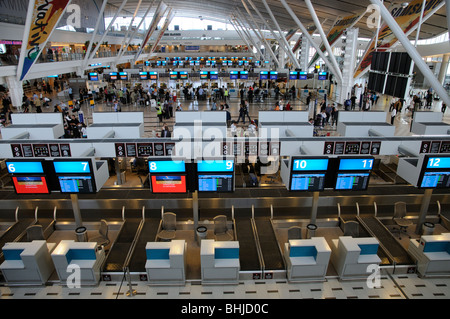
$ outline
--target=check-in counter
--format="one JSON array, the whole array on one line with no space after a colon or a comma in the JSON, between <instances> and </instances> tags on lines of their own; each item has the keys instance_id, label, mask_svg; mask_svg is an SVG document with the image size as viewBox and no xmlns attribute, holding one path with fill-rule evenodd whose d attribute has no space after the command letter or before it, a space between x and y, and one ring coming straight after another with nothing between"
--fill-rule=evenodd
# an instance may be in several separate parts
<instances>
[{"instance_id":1,"label":"check-in counter","mask_svg":"<svg viewBox=\"0 0 450 319\"><path fill-rule=\"evenodd\" d=\"M372 134L375 134L379 136L394 136L395 132L395 126L386 122L387 117L387 113L382 111L358 112L349 111L347 112L339 112L337 127L336 129L340 136L351 137L368 137Z\"/></svg>"},{"instance_id":2,"label":"check-in counter","mask_svg":"<svg viewBox=\"0 0 450 319\"><path fill-rule=\"evenodd\" d=\"M450 125L444 122L443 121L443 112L423 111L414 112L414 115L411 126L411 133L418 135L447 135L450 129Z\"/></svg>"},{"instance_id":3,"label":"check-in counter","mask_svg":"<svg viewBox=\"0 0 450 319\"><path fill-rule=\"evenodd\" d=\"M57 245L53 243L47 243L43 240L37 240L30 242L16 242L6 243L2 249L5 261L0 265L0 269L5 279L8 284L45 284L52 273L55 269L51 258L50 252Z\"/></svg>"},{"instance_id":4,"label":"check-in counter","mask_svg":"<svg viewBox=\"0 0 450 319\"><path fill-rule=\"evenodd\" d=\"M309 239L289 240L289 242L285 243L284 256L286 262L287 274L288 281L325 280L325 278L331 254L331 250L324 237L313 237Z\"/></svg>"},{"instance_id":5,"label":"check-in counter","mask_svg":"<svg viewBox=\"0 0 450 319\"><path fill-rule=\"evenodd\" d=\"M169 242L148 242L146 246L146 254L147 260L145 266L148 278L148 282L151 284L185 284L186 244L185 240L173 240Z\"/></svg>"},{"instance_id":6,"label":"check-in counter","mask_svg":"<svg viewBox=\"0 0 450 319\"><path fill-rule=\"evenodd\" d=\"M418 273L423 277L437 275L435 276L450 275L450 233L444 233L440 235L425 235L420 237L419 241L415 239L411 239L409 244L408 251L415 260L416 260Z\"/></svg>"},{"instance_id":7,"label":"check-in counter","mask_svg":"<svg viewBox=\"0 0 450 319\"><path fill-rule=\"evenodd\" d=\"M369 265L379 265L381 261L377 254L379 243L377 239L372 237L360 238L354 238L350 236L342 236L337 239L333 239L331 247L332 251L331 256L331 261L340 279L366 278L372 271L368 269Z\"/></svg>"},{"instance_id":8,"label":"check-in counter","mask_svg":"<svg viewBox=\"0 0 450 319\"><path fill-rule=\"evenodd\" d=\"M228 283L237 284L239 280L239 272L240 268L239 255L239 242L235 241L218 241L205 239L201 241L201 249L200 253L201 257L201 270L202 282L203 284L212 283Z\"/></svg>"},{"instance_id":9,"label":"check-in counter","mask_svg":"<svg viewBox=\"0 0 450 319\"><path fill-rule=\"evenodd\" d=\"M105 254L104 250L97 249L97 243L93 242L76 242L73 240L62 240L52 253L51 256L55 266L56 271L60 280L61 284L66 284L67 281L72 274L79 270L80 277L79 279L80 285L97 285L100 279L100 273L101 267L105 259ZM70 278L77 281L77 278Z\"/></svg>"},{"instance_id":10,"label":"check-in counter","mask_svg":"<svg viewBox=\"0 0 450 319\"><path fill-rule=\"evenodd\" d=\"M58 139L64 135L64 130L63 119L61 113L18 113L16 114L11 114L11 125L8 126L2 129L2 139L6 140L10 139L25 138L20 136L24 134L28 134L26 139L33 140Z\"/></svg>"}]
</instances>

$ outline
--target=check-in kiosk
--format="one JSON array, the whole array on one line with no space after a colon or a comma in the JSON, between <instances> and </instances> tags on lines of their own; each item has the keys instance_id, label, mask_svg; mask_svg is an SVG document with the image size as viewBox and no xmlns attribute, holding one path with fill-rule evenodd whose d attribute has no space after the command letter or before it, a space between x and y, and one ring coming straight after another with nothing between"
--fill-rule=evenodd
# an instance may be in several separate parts
<instances>
[{"instance_id":1,"label":"check-in kiosk","mask_svg":"<svg viewBox=\"0 0 450 319\"><path fill-rule=\"evenodd\" d=\"M409 244L408 251L415 260L417 264L417 270L420 276L424 277L450 275L450 233L444 233L440 235L423 235L419 240L415 239L411 239Z\"/></svg>"},{"instance_id":2,"label":"check-in kiosk","mask_svg":"<svg viewBox=\"0 0 450 319\"><path fill-rule=\"evenodd\" d=\"M1 132L3 140L16 139L43 140L49 140L58 139L64 135L64 130L63 119L61 113L20 113L16 114L11 114L11 125L3 128Z\"/></svg>"},{"instance_id":3,"label":"check-in kiosk","mask_svg":"<svg viewBox=\"0 0 450 319\"><path fill-rule=\"evenodd\" d=\"M362 138L360 137L379 136L394 136L395 132L395 126L387 122L387 113L381 111L359 112L347 111L349 112L339 112L337 127L337 132L341 136Z\"/></svg>"},{"instance_id":4,"label":"check-in kiosk","mask_svg":"<svg viewBox=\"0 0 450 319\"><path fill-rule=\"evenodd\" d=\"M119 139L142 138L144 135L144 119L143 112L98 112L92 114L93 124L87 127L87 139L95 139L112 138Z\"/></svg>"},{"instance_id":5,"label":"check-in kiosk","mask_svg":"<svg viewBox=\"0 0 450 319\"><path fill-rule=\"evenodd\" d=\"M305 239L291 240L287 243L285 243L284 258L286 262L287 276L288 280L292 282L294 281L325 280L326 275L331 254L331 250L324 237L313 237L310 239Z\"/></svg>"},{"instance_id":6,"label":"check-in kiosk","mask_svg":"<svg viewBox=\"0 0 450 319\"><path fill-rule=\"evenodd\" d=\"M267 138L272 137L272 138L295 137L312 137L314 128L308 121L308 111L291 111L287 112L275 111L259 111L259 136L262 138Z\"/></svg>"},{"instance_id":7,"label":"check-in kiosk","mask_svg":"<svg viewBox=\"0 0 450 319\"><path fill-rule=\"evenodd\" d=\"M443 121L443 112L421 111L415 111L411 125L411 133L419 135L448 135L450 131L450 125L444 122Z\"/></svg>"},{"instance_id":8,"label":"check-in kiosk","mask_svg":"<svg viewBox=\"0 0 450 319\"><path fill-rule=\"evenodd\" d=\"M368 275L372 273L369 266L374 265L379 265L381 261L377 254L379 243L377 239L372 237L362 238L354 238L350 236L342 236L337 239L333 239L331 245L331 261L338 275L341 280L346 279L367 278Z\"/></svg>"},{"instance_id":9,"label":"check-in kiosk","mask_svg":"<svg viewBox=\"0 0 450 319\"><path fill-rule=\"evenodd\" d=\"M77 282L67 282L70 280L74 281L79 280L80 285L97 285L100 279L100 273L102 265L105 260L105 251L102 249L97 249L97 243L93 242L76 242L72 240L62 240L54 250L51 255L58 277L61 283L67 285L74 284ZM72 275L76 273L78 275Z\"/></svg>"},{"instance_id":10,"label":"check-in kiosk","mask_svg":"<svg viewBox=\"0 0 450 319\"><path fill-rule=\"evenodd\" d=\"M239 241L218 241L206 239L202 239L200 253L201 261L201 272L202 284L206 284L210 283L217 284L221 283L238 284L239 280L239 272L240 268L239 255Z\"/></svg>"},{"instance_id":11,"label":"check-in kiosk","mask_svg":"<svg viewBox=\"0 0 450 319\"><path fill-rule=\"evenodd\" d=\"M186 244L185 240L173 240L169 242L148 242L146 245L146 256L147 260L145 266L148 278L148 282L151 284L185 284L186 250Z\"/></svg>"},{"instance_id":12,"label":"check-in kiosk","mask_svg":"<svg viewBox=\"0 0 450 319\"><path fill-rule=\"evenodd\" d=\"M54 248L57 245L53 243L47 243L43 240L36 240L31 242L16 242L6 243L2 249L5 261L0 265L0 269L5 279L8 284L45 284L55 269L50 253Z\"/></svg>"}]
</instances>

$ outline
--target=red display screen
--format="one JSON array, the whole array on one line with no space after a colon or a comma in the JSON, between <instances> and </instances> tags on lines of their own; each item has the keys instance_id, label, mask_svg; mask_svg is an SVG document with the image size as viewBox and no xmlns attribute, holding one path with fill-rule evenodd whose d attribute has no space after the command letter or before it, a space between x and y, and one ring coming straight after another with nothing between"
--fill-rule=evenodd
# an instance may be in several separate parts
<instances>
[{"instance_id":1,"label":"red display screen","mask_svg":"<svg viewBox=\"0 0 450 319\"><path fill-rule=\"evenodd\" d=\"M153 175L151 177L152 185L152 189L153 193L186 193L186 176L180 175Z\"/></svg>"},{"instance_id":2,"label":"red display screen","mask_svg":"<svg viewBox=\"0 0 450 319\"><path fill-rule=\"evenodd\" d=\"M12 177L13 182L15 189L18 194L48 194L49 192L47 184L45 177L41 176L39 177Z\"/></svg>"}]
</instances>

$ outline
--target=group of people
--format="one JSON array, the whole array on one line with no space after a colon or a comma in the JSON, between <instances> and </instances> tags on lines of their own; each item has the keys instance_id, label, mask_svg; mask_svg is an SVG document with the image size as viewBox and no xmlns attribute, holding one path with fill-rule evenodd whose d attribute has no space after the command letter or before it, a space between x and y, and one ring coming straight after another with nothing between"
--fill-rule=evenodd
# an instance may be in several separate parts
<instances>
[{"instance_id":1,"label":"group of people","mask_svg":"<svg viewBox=\"0 0 450 319\"><path fill-rule=\"evenodd\" d=\"M338 116L339 112L336 103L333 103L333 105L328 104L325 99L323 100L320 105L320 113L317 114L315 119L314 120L314 126L319 128L323 128L325 125L329 125L334 126L337 124Z\"/></svg>"}]
</instances>

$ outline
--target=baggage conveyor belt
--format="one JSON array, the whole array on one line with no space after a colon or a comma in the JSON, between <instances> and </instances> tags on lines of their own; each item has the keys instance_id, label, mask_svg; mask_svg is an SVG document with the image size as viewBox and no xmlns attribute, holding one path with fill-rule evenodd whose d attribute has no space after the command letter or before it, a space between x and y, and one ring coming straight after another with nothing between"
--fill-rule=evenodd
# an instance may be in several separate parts
<instances>
[{"instance_id":1,"label":"baggage conveyor belt","mask_svg":"<svg viewBox=\"0 0 450 319\"><path fill-rule=\"evenodd\" d=\"M264 262L265 270L285 270L284 266L283 259L281 252L279 248L277 239L273 228L270 219L266 218L256 218L255 221L257 231L262 254Z\"/></svg>"},{"instance_id":2,"label":"baggage conveyor belt","mask_svg":"<svg viewBox=\"0 0 450 319\"><path fill-rule=\"evenodd\" d=\"M379 219L373 216L363 217L359 216L357 218L360 223L371 235L379 240L380 244L380 248L383 249L390 260L394 265L414 265L414 262L407 252L403 247L395 238L391 233L382 223Z\"/></svg>"},{"instance_id":3,"label":"baggage conveyor belt","mask_svg":"<svg viewBox=\"0 0 450 319\"><path fill-rule=\"evenodd\" d=\"M251 219L247 218L236 218L235 220L237 241L239 241L239 251L240 271L254 271L262 269L259 259L258 253L254 236Z\"/></svg>"}]
</instances>

